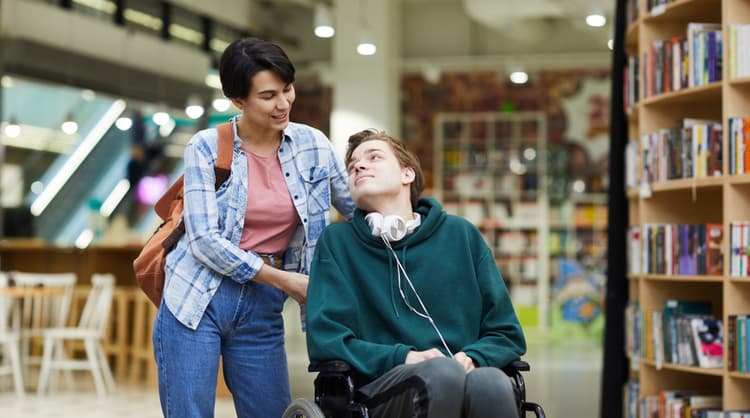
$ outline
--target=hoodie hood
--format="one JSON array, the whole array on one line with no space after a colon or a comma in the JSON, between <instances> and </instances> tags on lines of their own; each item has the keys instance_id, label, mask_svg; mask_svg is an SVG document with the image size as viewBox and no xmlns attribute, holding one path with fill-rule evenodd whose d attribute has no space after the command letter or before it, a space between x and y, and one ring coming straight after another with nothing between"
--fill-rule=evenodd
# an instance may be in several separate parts
<instances>
[{"instance_id":1,"label":"hoodie hood","mask_svg":"<svg viewBox=\"0 0 750 418\"><path fill-rule=\"evenodd\" d=\"M433 198L421 198L418 202L417 206L413 211L422 217L420 226L401 240L390 243L394 249L405 247L413 246L421 242L430 237L435 229L439 227L446 218L446 214L443 210L441 205ZM365 218L367 212L356 208L352 222L357 237L371 245L375 245L381 247L385 247L380 237L373 235L370 227Z\"/></svg>"}]
</instances>

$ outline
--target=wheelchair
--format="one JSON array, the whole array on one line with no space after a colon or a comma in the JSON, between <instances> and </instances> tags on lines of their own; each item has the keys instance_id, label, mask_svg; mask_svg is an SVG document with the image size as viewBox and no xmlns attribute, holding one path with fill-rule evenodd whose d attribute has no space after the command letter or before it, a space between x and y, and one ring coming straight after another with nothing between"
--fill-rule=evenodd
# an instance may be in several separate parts
<instances>
[{"instance_id":1,"label":"wheelchair","mask_svg":"<svg viewBox=\"0 0 750 418\"><path fill-rule=\"evenodd\" d=\"M314 383L315 401L302 398L294 400L284 413L282 418L369 418L367 407L355 399L355 387L351 371L350 365L340 360L335 360L317 364L310 365L307 370L312 373L318 373ZM526 401L526 388L521 372L531 371L528 363L517 359L502 369L515 383L518 412L518 417L525 418L527 412L532 412L536 418L546 418L543 408L535 403Z\"/></svg>"}]
</instances>

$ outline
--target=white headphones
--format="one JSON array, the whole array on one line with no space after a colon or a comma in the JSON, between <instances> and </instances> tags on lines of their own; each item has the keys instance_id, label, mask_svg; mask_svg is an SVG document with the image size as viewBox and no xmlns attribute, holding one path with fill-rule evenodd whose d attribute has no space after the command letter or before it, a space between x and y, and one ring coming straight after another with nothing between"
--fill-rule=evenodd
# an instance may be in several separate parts
<instances>
[{"instance_id":1,"label":"white headphones","mask_svg":"<svg viewBox=\"0 0 750 418\"><path fill-rule=\"evenodd\" d=\"M402 239L408 234L414 231L421 223L420 215L414 213L414 219L407 221L403 218L397 215L390 215L384 216L377 212L370 212L365 218L372 230L372 234L383 238L389 241L398 241Z\"/></svg>"}]
</instances>

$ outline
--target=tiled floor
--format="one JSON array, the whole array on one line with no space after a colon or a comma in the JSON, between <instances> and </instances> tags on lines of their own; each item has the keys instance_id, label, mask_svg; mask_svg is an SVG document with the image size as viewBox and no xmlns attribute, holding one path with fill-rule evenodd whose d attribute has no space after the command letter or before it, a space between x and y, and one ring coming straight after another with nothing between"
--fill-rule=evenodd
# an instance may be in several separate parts
<instances>
[{"instance_id":1,"label":"tiled floor","mask_svg":"<svg viewBox=\"0 0 750 418\"><path fill-rule=\"evenodd\" d=\"M533 370L525 375L528 391L528 399L543 404L549 418L594 418L598 416L598 406L601 364L601 347L596 343L577 341L535 343L532 339L526 358ZM161 417L158 396L155 391L141 388L119 386L117 393L104 399L99 399L94 392L90 376L80 374L80 380L76 382L76 391L65 390L42 398L30 393L24 400L17 399L10 389L7 379L3 377L0 386L0 417L9 418L95 417L100 418L130 417L151 418ZM304 348L304 339L294 318L290 316L288 323L287 347L289 354L289 363L294 397L311 397L313 375L306 372L307 360ZM216 417L236 417L231 399L218 399L216 406Z\"/></svg>"}]
</instances>

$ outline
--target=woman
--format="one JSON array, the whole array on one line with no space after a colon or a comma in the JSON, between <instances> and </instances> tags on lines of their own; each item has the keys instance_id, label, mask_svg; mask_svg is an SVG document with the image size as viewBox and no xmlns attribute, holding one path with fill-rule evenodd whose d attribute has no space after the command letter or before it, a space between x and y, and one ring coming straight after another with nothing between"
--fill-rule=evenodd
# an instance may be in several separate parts
<instances>
[{"instance_id":1,"label":"woman","mask_svg":"<svg viewBox=\"0 0 750 418\"><path fill-rule=\"evenodd\" d=\"M186 233L167 258L164 295L154 323L153 341L158 370L161 405L165 418L212 417L214 412L215 390L220 354L226 383L233 396L238 417L280 417L290 400L281 311L287 294L300 303L305 303L309 267L318 237L330 220L330 204L349 220L353 211L353 204L347 189L347 174L325 135L309 126L290 122L289 117L295 97L293 84L295 69L283 50L273 43L256 39L240 39L228 46L220 60L220 76L224 93L242 113L231 120L234 136L234 150L230 178L216 190L214 166L217 155L217 130L209 129L198 132L187 145L185 153L184 214Z\"/></svg>"}]
</instances>

